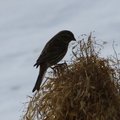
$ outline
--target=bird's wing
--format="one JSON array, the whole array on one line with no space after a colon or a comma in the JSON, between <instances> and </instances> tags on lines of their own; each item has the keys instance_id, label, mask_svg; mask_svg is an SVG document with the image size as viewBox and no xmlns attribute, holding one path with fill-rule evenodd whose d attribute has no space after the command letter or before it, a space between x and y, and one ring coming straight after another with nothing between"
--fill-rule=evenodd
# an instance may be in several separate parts
<instances>
[{"instance_id":1,"label":"bird's wing","mask_svg":"<svg viewBox=\"0 0 120 120\"><path fill-rule=\"evenodd\" d=\"M38 58L37 62L40 63L45 62L49 62L56 61L56 63L63 58L67 51L67 49L62 48L53 46L53 48L48 50L47 52L43 52L43 54L40 54L42 55ZM54 64L54 63L53 62L53 64Z\"/></svg>"},{"instance_id":2,"label":"bird's wing","mask_svg":"<svg viewBox=\"0 0 120 120\"><path fill-rule=\"evenodd\" d=\"M63 58L67 51L67 47L62 44L63 45L57 44L57 41L55 44L54 40L52 43L52 40L48 42L44 48L41 54L36 63L36 65L40 65L40 63L47 62L51 64L55 64L61 60Z\"/></svg>"}]
</instances>

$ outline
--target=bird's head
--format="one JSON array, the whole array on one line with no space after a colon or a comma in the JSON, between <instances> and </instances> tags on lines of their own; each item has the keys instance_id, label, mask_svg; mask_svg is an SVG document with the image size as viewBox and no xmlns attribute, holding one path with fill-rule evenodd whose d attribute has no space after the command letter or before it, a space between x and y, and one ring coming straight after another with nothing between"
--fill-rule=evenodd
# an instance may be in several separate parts
<instances>
[{"instance_id":1,"label":"bird's head","mask_svg":"<svg viewBox=\"0 0 120 120\"><path fill-rule=\"evenodd\" d=\"M68 43L72 41L76 41L76 40L73 33L72 32L67 30L62 30L64 31L61 31L57 34L62 38L60 39L67 43Z\"/></svg>"}]
</instances>

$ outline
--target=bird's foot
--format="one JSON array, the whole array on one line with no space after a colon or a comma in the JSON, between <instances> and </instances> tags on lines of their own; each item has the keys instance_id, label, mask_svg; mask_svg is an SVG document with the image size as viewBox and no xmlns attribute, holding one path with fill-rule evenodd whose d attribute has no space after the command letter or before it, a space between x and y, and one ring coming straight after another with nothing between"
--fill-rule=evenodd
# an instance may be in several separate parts
<instances>
[{"instance_id":1,"label":"bird's foot","mask_svg":"<svg viewBox=\"0 0 120 120\"><path fill-rule=\"evenodd\" d=\"M63 63L62 63L54 65L54 67L50 67L53 69L55 77L57 75L60 75L64 73L66 69L68 69L67 63L65 62Z\"/></svg>"}]
</instances>

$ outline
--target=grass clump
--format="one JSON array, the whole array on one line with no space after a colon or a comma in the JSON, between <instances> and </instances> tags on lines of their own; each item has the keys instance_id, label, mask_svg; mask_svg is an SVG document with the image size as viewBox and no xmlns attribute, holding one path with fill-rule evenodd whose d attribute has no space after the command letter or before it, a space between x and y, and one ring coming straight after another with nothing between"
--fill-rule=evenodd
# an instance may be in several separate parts
<instances>
[{"instance_id":1,"label":"grass clump","mask_svg":"<svg viewBox=\"0 0 120 120\"><path fill-rule=\"evenodd\" d=\"M99 57L99 51L96 50L93 38L92 39L91 35L87 38L87 42L86 43L84 39L78 42L77 46L73 46L73 54L75 58L72 64L63 66L55 67L53 73L52 72L53 77L48 78L44 85L41 87L40 91L35 93L30 99L26 112L23 118L23 120L74 120L119 120L120 118L120 75L119 64L118 59L114 60L112 58L110 59L103 58Z\"/></svg>"}]
</instances>

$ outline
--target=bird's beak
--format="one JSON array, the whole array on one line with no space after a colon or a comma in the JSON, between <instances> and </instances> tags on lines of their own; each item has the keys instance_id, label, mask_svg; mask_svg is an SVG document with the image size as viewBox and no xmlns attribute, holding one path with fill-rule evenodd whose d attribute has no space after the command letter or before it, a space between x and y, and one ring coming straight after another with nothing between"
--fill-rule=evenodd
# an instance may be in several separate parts
<instances>
[{"instance_id":1,"label":"bird's beak","mask_svg":"<svg viewBox=\"0 0 120 120\"><path fill-rule=\"evenodd\" d=\"M73 40L74 41L76 41L75 37Z\"/></svg>"},{"instance_id":2,"label":"bird's beak","mask_svg":"<svg viewBox=\"0 0 120 120\"><path fill-rule=\"evenodd\" d=\"M74 41L76 41L75 36L73 40Z\"/></svg>"}]
</instances>

